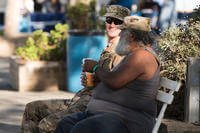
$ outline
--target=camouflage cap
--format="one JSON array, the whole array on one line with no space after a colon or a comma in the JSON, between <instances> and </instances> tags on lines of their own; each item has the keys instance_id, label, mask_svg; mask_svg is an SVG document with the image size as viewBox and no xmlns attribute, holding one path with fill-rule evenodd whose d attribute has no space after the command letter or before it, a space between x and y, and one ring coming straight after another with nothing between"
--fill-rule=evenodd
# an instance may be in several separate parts
<instances>
[{"instance_id":1,"label":"camouflage cap","mask_svg":"<svg viewBox=\"0 0 200 133\"><path fill-rule=\"evenodd\" d=\"M111 5L107 7L106 11L107 11L105 15L103 16L107 17L111 17L116 18L123 21L125 19L123 18L130 15L130 10L128 8L118 5Z\"/></svg>"},{"instance_id":2,"label":"camouflage cap","mask_svg":"<svg viewBox=\"0 0 200 133\"><path fill-rule=\"evenodd\" d=\"M128 16L124 18L124 23L118 27L121 29L134 29L136 30L147 31L147 32L151 31L150 18L137 16Z\"/></svg>"}]
</instances>

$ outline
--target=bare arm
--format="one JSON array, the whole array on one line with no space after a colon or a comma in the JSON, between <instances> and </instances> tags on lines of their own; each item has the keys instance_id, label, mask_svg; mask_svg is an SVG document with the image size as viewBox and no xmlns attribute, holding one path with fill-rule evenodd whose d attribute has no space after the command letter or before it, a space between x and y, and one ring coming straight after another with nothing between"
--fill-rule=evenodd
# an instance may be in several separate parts
<instances>
[{"instance_id":1,"label":"bare arm","mask_svg":"<svg viewBox=\"0 0 200 133\"><path fill-rule=\"evenodd\" d=\"M141 50L137 50L125 57L124 61L120 63L120 65L112 71L111 72L105 71L101 68L97 69L96 73L99 79L107 85L113 89L118 89L125 85L131 81L135 79L139 79L144 80L151 78L157 69L157 63L153 55L148 52L144 50L140 49Z\"/></svg>"}]
</instances>

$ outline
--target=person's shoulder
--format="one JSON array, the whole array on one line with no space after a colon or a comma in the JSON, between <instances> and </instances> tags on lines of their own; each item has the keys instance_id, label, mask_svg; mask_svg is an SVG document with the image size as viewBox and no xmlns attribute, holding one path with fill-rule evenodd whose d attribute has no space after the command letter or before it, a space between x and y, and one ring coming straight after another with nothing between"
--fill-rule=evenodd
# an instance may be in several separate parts
<instances>
[{"instance_id":1,"label":"person's shoulder","mask_svg":"<svg viewBox=\"0 0 200 133\"><path fill-rule=\"evenodd\" d=\"M131 52L128 56L132 58L144 58L149 56L150 54L150 52L149 52L143 48L139 48Z\"/></svg>"},{"instance_id":2,"label":"person's shoulder","mask_svg":"<svg viewBox=\"0 0 200 133\"><path fill-rule=\"evenodd\" d=\"M147 63L155 58L153 54L146 50L142 48L138 48L140 49L135 50L128 55L127 58L133 62L140 63Z\"/></svg>"}]
</instances>

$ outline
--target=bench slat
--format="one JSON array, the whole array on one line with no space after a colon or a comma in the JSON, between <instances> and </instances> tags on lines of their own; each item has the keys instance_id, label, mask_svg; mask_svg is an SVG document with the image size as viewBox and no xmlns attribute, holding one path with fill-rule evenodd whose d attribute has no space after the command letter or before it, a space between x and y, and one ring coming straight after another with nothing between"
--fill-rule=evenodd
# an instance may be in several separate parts
<instances>
[{"instance_id":1,"label":"bench slat","mask_svg":"<svg viewBox=\"0 0 200 133\"><path fill-rule=\"evenodd\" d=\"M160 86L166 88L168 88L169 89L177 92L179 89L181 85L181 84L182 83L175 81L162 77L160 82Z\"/></svg>"},{"instance_id":2,"label":"bench slat","mask_svg":"<svg viewBox=\"0 0 200 133\"><path fill-rule=\"evenodd\" d=\"M159 102L160 101L164 103L171 104L173 100L174 96L171 94L164 92L160 91L159 90L156 98Z\"/></svg>"}]
</instances>

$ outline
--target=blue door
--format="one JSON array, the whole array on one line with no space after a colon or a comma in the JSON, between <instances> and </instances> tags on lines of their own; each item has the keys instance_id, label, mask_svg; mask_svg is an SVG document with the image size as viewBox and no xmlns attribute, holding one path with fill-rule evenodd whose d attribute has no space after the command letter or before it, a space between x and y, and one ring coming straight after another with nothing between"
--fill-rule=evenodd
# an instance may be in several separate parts
<instances>
[{"instance_id":1,"label":"blue door","mask_svg":"<svg viewBox=\"0 0 200 133\"><path fill-rule=\"evenodd\" d=\"M67 46L67 87L68 91L73 92L77 92L83 88L83 86L81 86L80 75L81 77L81 69L82 59L85 58L91 58L95 60L98 60L102 51L104 48L106 44L106 38L104 34L98 34L82 35L78 35L70 34L68 39Z\"/></svg>"}]
</instances>

